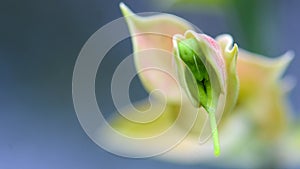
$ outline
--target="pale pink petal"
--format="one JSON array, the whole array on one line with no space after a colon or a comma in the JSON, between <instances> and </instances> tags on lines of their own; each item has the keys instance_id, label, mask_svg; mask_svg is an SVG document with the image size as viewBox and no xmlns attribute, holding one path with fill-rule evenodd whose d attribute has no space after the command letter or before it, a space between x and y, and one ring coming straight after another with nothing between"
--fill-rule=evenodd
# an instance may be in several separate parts
<instances>
[{"instance_id":1,"label":"pale pink petal","mask_svg":"<svg viewBox=\"0 0 300 169\"><path fill-rule=\"evenodd\" d=\"M120 7L127 22L132 38L134 53L135 66L136 66L140 78L147 91L151 91L155 89L159 89L165 93L169 102L177 102L180 100L181 96L178 83L176 83L176 77L172 60L173 51L172 38L174 34L183 33L187 30L193 29L192 25L183 19L173 15L165 14L160 14L148 16L139 16L133 13L128 7L121 3ZM144 69L148 69L148 70L143 72Z\"/></svg>"}]
</instances>

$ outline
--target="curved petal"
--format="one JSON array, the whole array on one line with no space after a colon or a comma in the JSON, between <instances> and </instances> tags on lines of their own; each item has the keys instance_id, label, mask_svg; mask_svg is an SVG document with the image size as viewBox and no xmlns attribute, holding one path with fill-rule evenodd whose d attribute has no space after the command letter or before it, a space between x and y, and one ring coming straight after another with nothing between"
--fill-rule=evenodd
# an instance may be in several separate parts
<instances>
[{"instance_id":1,"label":"curved petal","mask_svg":"<svg viewBox=\"0 0 300 169\"><path fill-rule=\"evenodd\" d=\"M227 75L226 84L227 82L226 89L227 93L226 94L226 104L224 109L224 113L223 113L225 116L232 111L236 104L237 99L239 94L239 80L237 70L237 59L239 55L238 53L239 53L237 45L233 43L233 39L230 35L226 34L216 36L216 40L220 46L223 58L224 58Z\"/></svg>"},{"instance_id":2,"label":"curved petal","mask_svg":"<svg viewBox=\"0 0 300 169\"><path fill-rule=\"evenodd\" d=\"M187 30L192 30L194 29L192 25L183 19L173 15L165 14L159 14L148 16L139 16L133 13L128 7L121 3L120 6L122 12L127 22L132 38L133 47L134 51L134 56L135 64L136 68L139 73L139 76L146 90L150 92L155 89L158 89L165 92L169 102L176 102L180 99L181 95L178 84L174 81L175 73L172 61L173 50L172 39L173 35L179 33L183 33ZM157 69L161 69L164 73L157 71ZM150 69L144 72L142 71L146 69ZM152 69L156 67L156 70ZM149 52L142 52L147 51Z\"/></svg>"},{"instance_id":3,"label":"curved petal","mask_svg":"<svg viewBox=\"0 0 300 169\"><path fill-rule=\"evenodd\" d=\"M266 139L271 139L278 136L285 128L287 125L287 120L289 109L286 98L286 93L284 83L280 80L281 76L291 61L293 57L293 53L289 52L278 58L274 58L272 59L241 50L239 56L237 65L240 82L240 91L238 101L238 106L248 109L250 114L248 114L249 118L254 122L257 127L257 131L260 135Z\"/></svg>"},{"instance_id":4,"label":"curved petal","mask_svg":"<svg viewBox=\"0 0 300 169\"><path fill-rule=\"evenodd\" d=\"M121 135L138 140L146 140L141 147L137 147L136 141L126 142L126 147L124 147L124 144L120 144L120 140L116 140L115 135L109 131L102 128L100 132L106 142L118 152L121 154L125 154L131 157L133 156L140 157L140 155L147 154L147 157L158 156L156 155L162 154L171 149L182 141L188 134L190 129L187 129L183 126L185 122L189 125L195 121L195 114L197 114L196 110L192 104L186 101L186 104L178 105L175 104L167 105L158 118L155 119L148 123L143 123L132 121L117 113L110 121L111 127ZM158 109L160 109L162 103L158 101L151 102L151 109L149 109L149 100L143 100L138 102L134 103L135 109L130 108L132 107L124 107L121 111L125 113L126 111L126 116L133 116L137 114L146 109L148 109L147 113L151 114L155 114ZM197 119L202 125L205 120L207 116L198 116ZM165 145L168 147L160 150L153 155L153 150L157 150L157 147L161 147L161 145ZM194 114L186 118L186 113ZM169 134L165 137L160 137L168 132Z\"/></svg>"}]
</instances>

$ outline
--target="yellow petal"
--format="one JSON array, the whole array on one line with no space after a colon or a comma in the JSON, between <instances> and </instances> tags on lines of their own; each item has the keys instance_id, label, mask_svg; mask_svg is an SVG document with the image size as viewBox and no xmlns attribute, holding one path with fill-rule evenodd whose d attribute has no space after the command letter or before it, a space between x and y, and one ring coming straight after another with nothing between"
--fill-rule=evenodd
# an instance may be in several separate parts
<instances>
[{"instance_id":1,"label":"yellow petal","mask_svg":"<svg viewBox=\"0 0 300 169\"><path fill-rule=\"evenodd\" d=\"M248 110L249 114L248 113L249 118L255 125L260 136L266 139L271 139L277 136L283 131L286 125L287 121L287 114L289 110L286 98L286 93L283 84L280 79L281 76L293 57L292 52L288 52L282 56L278 58L273 59L258 55L242 50L240 50L237 64L238 70L238 74L240 81L240 91L238 101L238 106L242 107Z\"/></svg>"}]
</instances>

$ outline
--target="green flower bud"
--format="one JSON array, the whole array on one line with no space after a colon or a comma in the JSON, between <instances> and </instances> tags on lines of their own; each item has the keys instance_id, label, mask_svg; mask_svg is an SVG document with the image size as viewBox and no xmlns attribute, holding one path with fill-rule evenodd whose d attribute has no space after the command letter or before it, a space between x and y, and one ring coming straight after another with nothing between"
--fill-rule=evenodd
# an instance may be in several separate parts
<instances>
[{"instance_id":1,"label":"green flower bud","mask_svg":"<svg viewBox=\"0 0 300 169\"><path fill-rule=\"evenodd\" d=\"M220 153L220 149L218 136L217 123L223 112L228 111L235 104L235 102L238 90L238 82L236 79L235 61L237 54L237 48L236 44L230 52L227 46L228 51L223 52L220 45L212 38L203 34L198 34L193 31L187 31L184 36L180 35L175 35L173 38L173 43L175 50L174 54L177 68L177 72L182 88L185 90L188 97L196 108L204 107L209 117L213 140L214 144L215 154L217 157ZM229 91L230 89L233 95L230 95ZM224 53L227 56L223 56ZM231 102L233 105L229 105Z\"/></svg>"}]
</instances>

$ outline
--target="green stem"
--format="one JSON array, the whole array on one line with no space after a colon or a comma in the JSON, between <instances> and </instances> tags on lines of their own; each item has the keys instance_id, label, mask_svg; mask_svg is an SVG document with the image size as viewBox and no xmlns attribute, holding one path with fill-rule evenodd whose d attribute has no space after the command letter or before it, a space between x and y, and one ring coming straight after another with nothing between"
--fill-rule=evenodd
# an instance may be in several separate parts
<instances>
[{"instance_id":1,"label":"green stem","mask_svg":"<svg viewBox=\"0 0 300 169\"><path fill-rule=\"evenodd\" d=\"M216 157L220 155L220 147L218 135L217 123L216 122L214 111L210 111L212 110L208 111L209 116L210 120L211 129L212 131L212 135L214 147L214 153Z\"/></svg>"}]
</instances>

